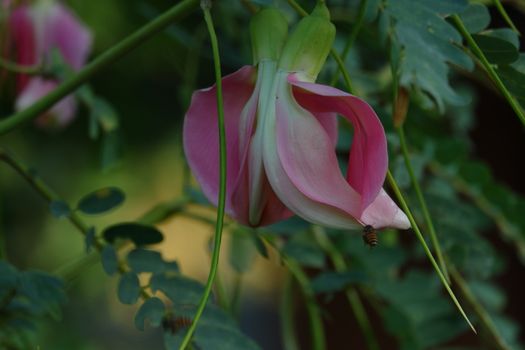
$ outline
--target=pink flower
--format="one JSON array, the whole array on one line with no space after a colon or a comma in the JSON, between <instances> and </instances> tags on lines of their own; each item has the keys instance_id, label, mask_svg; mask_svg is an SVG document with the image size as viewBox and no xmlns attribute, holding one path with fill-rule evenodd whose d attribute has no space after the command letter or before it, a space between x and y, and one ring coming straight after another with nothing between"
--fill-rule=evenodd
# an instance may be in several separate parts
<instances>
[{"instance_id":1,"label":"pink flower","mask_svg":"<svg viewBox=\"0 0 525 350\"><path fill-rule=\"evenodd\" d=\"M306 22L295 31L288 40L278 63L270 59L257 59L258 67L246 66L223 79L227 150L227 189L226 208L228 214L243 224L254 226L267 225L288 217L294 213L310 222L336 228L347 229L370 225L376 228L392 227L404 229L411 227L407 218L382 188L388 165L386 137L382 125L372 108L364 100L331 87L313 83L331 45L331 40L318 40L303 36L303 27L310 31L319 23ZM212 87L195 92L185 118L184 131L184 147L189 164L204 193L212 203L217 203L219 183L219 159L216 102L216 88ZM354 132L347 173L344 177L338 165L335 149L337 138L337 113L353 124ZM308 39L317 46L310 52ZM322 35L330 34L330 30L325 30Z\"/></svg>"},{"instance_id":2,"label":"pink flower","mask_svg":"<svg viewBox=\"0 0 525 350\"><path fill-rule=\"evenodd\" d=\"M90 32L74 15L74 14L59 2L38 2L33 5L22 5L15 8L10 15L9 21L11 41L16 49L16 62L21 65L30 66L50 62L53 50L59 51L65 63L75 70L80 69L84 64L90 51L92 39ZM55 78L36 77L20 74L17 80L17 87L19 94L15 105L18 111L26 108L52 90L59 83ZM37 124L65 126L72 120L76 111L76 100L70 95L55 105L37 120Z\"/></svg>"}]
</instances>

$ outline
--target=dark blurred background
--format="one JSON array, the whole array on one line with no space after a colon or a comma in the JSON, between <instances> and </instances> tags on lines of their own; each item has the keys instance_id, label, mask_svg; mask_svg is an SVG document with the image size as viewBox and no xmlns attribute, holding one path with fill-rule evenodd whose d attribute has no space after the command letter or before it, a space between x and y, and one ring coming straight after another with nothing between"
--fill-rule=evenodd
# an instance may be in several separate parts
<instances>
[{"instance_id":1,"label":"dark blurred background","mask_svg":"<svg viewBox=\"0 0 525 350\"><path fill-rule=\"evenodd\" d=\"M157 203L173 199L182 192L182 161L180 127L192 90L213 84L213 68L207 36L201 14L197 11L179 24L158 35L94 78L89 84L95 93L110 102L118 114L120 122L118 146L106 144L102 139L92 140L88 134L88 109L82 106L74 123L64 130L51 132L28 125L0 138L0 146L9 148L34 168L67 200L74 202L89 191L109 185L116 185L126 192L127 200L124 206L110 215L89 220L100 227L119 221L133 220ZM40 331L41 349L156 349L162 346L160 331L137 332L133 326L134 307L122 306L115 297L115 279L108 279L97 262L85 270L83 274L69 283L69 302L65 308L63 322L44 322ZM0 223L7 240L9 260L20 269L31 268L52 272L83 254L84 241L68 222L51 217L44 201L3 164L0 168ZM519 165L525 145L522 126L504 99L486 86L470 81L476 93L475 123L469 135L473 143L473 157L489 164L495 179L521 195L525 195L525 168ZM241 308L241 328L256 339L265 349L280 349L278 307L284 271L276 255L269 260L257 259L255 266L245 278ZM173 4L170 0L143 1L139 0L90 1L72 0L66 1L94 33L93 58ZM178 260L185 274L204 280L209 267L209 257L206 251L211 228L178 217L160 226L168 239L158 248L164 255ZM220 42L224 76L251 62L248 29L249 12L238 2L223 2L214 7ZM521 325L525 325L525 284L521 283L524 269L511 243L502 240L494 227L483 233L504 258L507 267L495 279L508 297L504 313ZM347 310L347 302L341 292L329 301L319 298L325 309L329 349L365 349L361 335L349 335L349 330L357 329L356 322ZM364 303L379 337L380 349L399 349L395 338L385 330L380 317L371 305ZM0 98L1 116L10 115L15 91L12 84L3 88ZM296 315L303 344L307 349L308 325L303 304L298 301ZM521 32L525 34L525 15L509 6L509 14ZM452 341L453 345L476 345L475 336L466 333ZM120 155L111 163L101 164L108 147ZM226 286L234 277L226 262L221 267ZM506 25L492 8L492 28ZM525 341L524 328L520 330L521 343ZM373 30L365 26L363 38ZM367 46L359 37L357 46ZM289 18L296 17L288 8ZM469 80L460 76L462 83ZM421 268L430 269L426 263Z\"/></svg>"}]
</instances>

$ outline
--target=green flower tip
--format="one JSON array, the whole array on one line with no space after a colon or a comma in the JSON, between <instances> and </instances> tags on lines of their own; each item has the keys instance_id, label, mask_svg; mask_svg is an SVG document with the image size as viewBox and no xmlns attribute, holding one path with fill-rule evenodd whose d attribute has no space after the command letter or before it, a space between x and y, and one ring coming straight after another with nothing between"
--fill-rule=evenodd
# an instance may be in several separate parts
<instances>
[{"instance_id":1,"label":"green flower tip","mask_svg":"<svg viewBox=\"0 0 525 350\"><path fill-rule=\"evenodd\" d=\"M300 21L286 43L279 64L280 68L290 71L295 71L303 73L305 78L309 80L314 81L321 69L329 53L335 38L335 27L330 21L329 11L324 3L318 3L313 12Z\"/></svg>"},{"instance_id":2,"label":"green flower tip","mask_svg":"<svg viewBox=\"0 0 525 350\"><path fill-rule=\"evenodd\" d=\"M275 61L278 60L287 37L288 27L287 21L283 14L278 10L274 8L268 8L259 11L256 15L254 15L250 23L250 30L254 63L256 65L262 60L267 59Z\"/></svg>"}]
</instances>

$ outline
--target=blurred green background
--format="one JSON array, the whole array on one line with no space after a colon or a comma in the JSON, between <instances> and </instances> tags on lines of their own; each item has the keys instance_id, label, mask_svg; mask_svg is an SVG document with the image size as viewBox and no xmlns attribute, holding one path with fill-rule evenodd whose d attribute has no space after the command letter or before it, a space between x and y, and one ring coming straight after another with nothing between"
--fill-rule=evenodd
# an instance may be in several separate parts
<instances>
[{"instance_id":1,"label":"blurred green background","mask_svg":"<svg viewBox=\"0 0 525 350\"><path fill-rule=\"evenodd\" d=\"M135 220L155 204L173 199L182 194L183 168L180 128L192 91L213 84L213 67L207 35L200 11L192 15L138 48L94 78L89 84L95 93L109 102L119 116L118 135L94 140L89 137L89 109L83 106L73 124L62 131L48 132L29 125L0 138L0 146L8 148L32 167L67 201L74 203L86 193L110 185L120 187L128 197L123 207L103 217L85 218L99 228L118 222ZM428 101L415 99L406 131L419 154L413 157L434 208L435 220L445 222L436 226L443 231L462 230L461 223L472 219L473 224L452 238L443 237L447 251L452 256L459 248L480 240L493 256L482 249L466 254L460 267L468 270L470 263L476 277L485 269L496 297L503 299L497 312L509 316L512 322L503 325L515 343L523 342L524 302L525 286L519 283L524 271L513 241L502 239L500 227L493 224L489 215L479 212L472 200L427 169L430 157L448 165L444 159L478 161L493 174L490 181L503 185L520 199L525 193L524 172L519 165L525 145L521 126L505 102L491 90L462 74L454 74L453 85L472 98L472 103L462 107L447 106L445 115L421 107ZM68 283L68 299L61 322L45 321L40 325L38 339L39 349L161 349L162 341L159 330L136 331L132 323L136 308L120 304L116 297L116 280L106 276L98 262ZM3 164L0 168L0 228L6 239L9 260L20 269L33 268L51 272L81 257L85 250L84 240L67 221L53 218L46 203L16 174ZM259 258L244 279L240 327L267 349L280 349L278 307L284 272L276 253L268 260ZM94 33L93 58L174 3L164 0L132 0L94 1L65 0ZM397 153L397 144L389 119L386 68L388 53L379 41L375 22L367 22L346 62L360 92L369 94L387 128L392 153ZM165 258L178 260L184 274L204 280L209 268L208 242L212 228L177 216L159 226L167 239L157 247ZM213 10L218 32L224 75L252 62L247 28L250 15L240 2L218 2ZM347 312L342 292L332 298L318 299L326 308L329 349L364 348L362 336L348 337L348 328L356 329L355 320ZM401 267L385 258L387 248L373 252L382 265L371 268L387 271L390 263L403 274L409 270L421 268L429 273L428 266L412 236L404 233L393 238L394 245L403 251L406 259ZM383 349L405 348L402 331L385 328L384 310L367 301L366 305ZM336 44L340 49L356 15L358 1L333 1L333 14L341 37ZM440 345L443 350L447 345L475 349L481 341L463 330L463 324L458 335ZM13 84L5 84L0 96L0 116L10 115L15 91ZM390 161L395 174L415 204L399 154ZM236 278L225 257L220 267L226 287ZM303 305L298 301L297 316L302 339L308 331ZM447 138L457 140L466 156L456 159L458 148L441 149ZM516 10L510 13L524 32L525 16ZM329 59L322 81L327 82L335 66ZM285 4L279 4L292 22L298 18ZM491 8L494 26L504 25ZM364 254L347 248L357 262ZM313 276L319 270L311 267L307 271ZM416 332L422 328L416 327L405 333ZM383 294L383 301L395 303ZM426 282L418 285L426 289Z\"/></svg>"}]
</instances>

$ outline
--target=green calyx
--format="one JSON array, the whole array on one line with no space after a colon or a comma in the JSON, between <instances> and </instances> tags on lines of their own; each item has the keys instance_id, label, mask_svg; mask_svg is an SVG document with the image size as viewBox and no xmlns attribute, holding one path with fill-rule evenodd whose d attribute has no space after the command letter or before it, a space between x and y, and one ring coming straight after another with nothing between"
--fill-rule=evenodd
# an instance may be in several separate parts
<instances>
[{"instance_id":1,"label":"green calyx","mask_svg":"<svg viewBox=\"0 0 525 350\"><path fill-rule=\"evenodd\" d=\"M279 68L289 71L295 71L303 73L308 80L314 81L321 69L329 53L335 38L335 27L330 21L329 11L324 3L318 3L314 11L299 22L287 41L284 47L279 64Z\"/></svg>"},{"instance_id":2,"label":"green calyx","mask_svg":"<svg viewBox=\"0 0 525 350\"><path fill-rule=\"evenodd\" d=\"M250 31L252 43L252 48L254 63L256 65L262 60L271 60L276 61L278 60L287 37L288 25L286 19L281 12L273 8L268 8L259 11L256 15L254 15L250 23Z\"/></svg>"}]
</instances>

